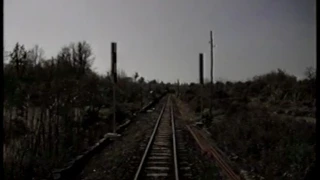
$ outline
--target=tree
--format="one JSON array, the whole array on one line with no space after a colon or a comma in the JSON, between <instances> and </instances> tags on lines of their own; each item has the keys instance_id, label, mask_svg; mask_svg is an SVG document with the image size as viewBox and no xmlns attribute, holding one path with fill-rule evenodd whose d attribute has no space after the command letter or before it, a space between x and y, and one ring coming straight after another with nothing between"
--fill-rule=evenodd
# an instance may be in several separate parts
<instances>
[{"instance_id":1,"label":"tree","mask_svg":"<svg viewBox=\"0 0 320 180\"><path fill-rule=\"evenodd\" d=\"M13 118L13 114L17 114L16 111L25 112L18 115L21 122L27 122L27 128L31 129L27 135L22 137L27 140L18 139L25 144L14 144L13 152L17 152L19 148L26 152L27 161L19 156L12 157L14 162L21 162L21 167L19 164L11 167L18 170L14 173L23 176L26 171L31 172L33 169L35 174L29 175L34 177L40 175L42 171L35 167L44 167L44 164L50 164L45 171L54 167L52 166L58 166L73 154L80 153L83 149L88 147L87 141L96 141L111 125L110 121L104 120L110 113L112 93L112 82L110 77L97 74L91 69L91 65L94 59L90 45L85 42L78 43L73 43L63 47L57 55L49 59L45 59L43 50L37 45L31 49L27 50L24 46L17 43L9 57L10 62L4 65L4 86L6 117L9 121L6 132L6 137L10 137L13 131L8 127L15 127L16 123L9 124ZM144 78L140 76L137 71L132 77L128 77L124 71L120 71L119 76L119 82L117 85L117 104L119 112L125 114L139 109L139 103L143 104L143 100L147 85ZM152 89L155 92L161 92L162 88L154 79ZM6 138L7 143L12 143L11 138ZM86 113L88 115L87 124L84 116ZM120 124L121 119L121 115L117 115ZM100 110L105 111L103 117ZM5 171L12 171L8 167ZM25 170L27 166L31 169ZM35 162L34 159L41 159ZM80 125L85 123L85 127ZM7 166L8 161L4 162Z\"/></svg>"},{"instance_id":2,"label":"tree","mask_svg":"<svg viewBox=\"0 0 320 180\"><path fill-rule=\"evenodd\" d=\"M25 68L27 57L27 53L25 49L24 45L20 45L19 43L16 43L15 48L14 46L13 52L9 55L11 60L10 60L9 64L13 65L14 66L19 77L22 75Z\"/></svg>"},{"instance_id":3,"label":"tree","mask_svg":"<svg viewBox=\"0 0 320 180\"><path fill-rule=\"evenodd\" d=\"M139 76L138 72L135 72L134 76L134 80L137 81L137 79Z\"/></svg>"},{"instance_id":4,"label":"tree","mask_svg":"<svg viewBox=\"0 0 320 180\"><path fill-rule=\"evenodd\" d=\"M40 45L35 45L33 48L28 51L27 55L28 59L32 61L34 66L35 65L41 60L44 59L44 51L43 49L38 46Z\"/></svg>"},{"instance_id":5,"label":"tree","mask_svg":"<svg viewBox=\"0 0 320 180\"><path fill-rule=\"evenodd\" d=\"M310 66L311 67L307 67L304 74L305 74L306 78L309 80L315 80L316 78L316 69L314 67Z\"/></svg>"},{"instance_id":6,"label":"tree","mask_svg":"<svg viewBox=\"0 0 320 180\"><path fill-rule=\"evenodd\" d=\"M94 60L91 47L86 41L82 41L84 42L72 43L69 45L69 49L67 48L63 49L67 52L67 55L71 57L73 64L74 67L76 67L78 76L80 76L84 74L91 66Z\"/></svg>"},{"instance_id":7,"label":"tree","mask_svg":"<svg viewBox=\"0 0 320 180\"><path fill-rule=\"evenodd\" d=\"M145 81L144 77L140 77L138 81L140 84L144 84L145 82Z\"/></svg>"}]
</instances>

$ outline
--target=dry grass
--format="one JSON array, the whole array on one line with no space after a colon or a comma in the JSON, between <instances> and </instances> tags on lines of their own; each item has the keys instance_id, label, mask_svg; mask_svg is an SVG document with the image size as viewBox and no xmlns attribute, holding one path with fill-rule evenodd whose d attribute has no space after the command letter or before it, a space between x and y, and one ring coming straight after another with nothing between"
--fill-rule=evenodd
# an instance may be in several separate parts
<instances>
[{"instance_id":1,"label":"dry grass","mask_svg":"<svg viewBox=\"0 0 320 180\"><path fill-rule=\"evenodd\" d=\"M239 104L236 109L234 106L229 109L226 117L221 121L213 121L209 128L213 138L221 149L229 154L233 154L237 163L244 169L260 175L268 179L292 179L293 176L297 179L303 179L309 166L315 159L315 125L301 121L293 121L290 119L275 118L262 109L257 108L239 107Z\"/></svg>"},{"instance_id":2,"label":"dry grass","mask_svg":"<svg viewBox=\"0 0 320 180\"><path fill-rule=\"evenodd\" d=\"M213 97L213 118L206 116L204 122L206 127L212 135L212 138L215 142L229 157L240 168L247 171L252 175L258 175L268 179L303 179L306 175L310 167L315 161L315 146L316 142L315 129L315 87L314 80L309 80L297 81L292 77L280 71L279 73L271 73L257 78L252 81L232 83L218 83L214 85ZM184 102L187 102L192 110L200 115L200 90L199 85L193 85L181 89L181 97ZM208 109L210 105L210 101L208 97L209 88L206 86L203 94L207 94L204 99L204 111L202 115L208 115ZM257 176L253 179L259 179Z\"/></svg>"}]
</instances>

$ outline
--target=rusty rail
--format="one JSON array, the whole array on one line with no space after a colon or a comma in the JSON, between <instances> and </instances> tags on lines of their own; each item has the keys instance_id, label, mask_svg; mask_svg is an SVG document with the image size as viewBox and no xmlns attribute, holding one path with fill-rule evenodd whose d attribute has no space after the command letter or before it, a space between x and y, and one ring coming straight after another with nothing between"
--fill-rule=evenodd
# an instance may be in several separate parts
<instances>
[{"instance_id":1,"label":"rusty rail","mask_svg":"<svg viewBox=\"0 0 320 180\"><path fill-rule=\"evenodd\" d=\"M222 169L224 173L229 179L236 180L240 180L240 176L235 173L232 169L225 161L215 149L209 145L209 144L203 136L197 129L192 127L188 125L186 125L187 128L199 146L200 148L207 156L216 160L218 166Z\"/></svg>"}]
</instances>

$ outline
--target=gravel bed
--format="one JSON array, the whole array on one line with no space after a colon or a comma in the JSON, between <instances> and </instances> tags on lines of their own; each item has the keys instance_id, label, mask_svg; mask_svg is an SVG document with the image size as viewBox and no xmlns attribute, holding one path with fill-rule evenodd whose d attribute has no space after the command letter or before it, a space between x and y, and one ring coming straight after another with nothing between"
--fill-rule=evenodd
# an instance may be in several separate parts
<instances>
[{"instance_id":1,"label":"gravel bed","mask_svg":"<svg viewBox=\"0 0 320 180\"><path fill-rule=\"evenodd\" d=\"M179 135L183 137L182 138L184 142L188 154L190 165L192 177L191 179L198 180L210 180L214 179L216 180L225 179L222 175L220 170L219 169L215 164L213 160L209 159L201 153L201 151L192 136L189 132L185 127L185 121L184 119L188 118L186 113L182 115L178 112L176 112L175 118L177 129L181 131Z\"/></svg>"},{"instance_id":2,"label":"gravel bed","mask_svg":"<svg viewBox=\"0 0 320 180\"><path fill-rule=\"evenodd\" d=\"M154 111L145 114L141 114L128 128L121 137L107 147L99 154L92 158L82 172L76 179L93 180L100 180L104 179L109 180L117 180L115 179L127 180L132 179L138 166L144 152L146 144L148 143L149 137L152 132L155 123L161 110L162 106L166 101L168 99L163 98L160 103L156 106ZM177 129L179 132L179 136L182 136L183 142L188 154L188 160L190 168L190 172L192 175L191 179L209 180L214 179L224 179L214 162L203 155L190 134L184 126L185 119L187 118L188 114L181 115L178 111L175 116Z\"/></svg>"},{"instance_id":3,"label":"gravel bed","mask_svg":"<svg viewBox=\"0 0 320 180\"><path fill-rule=\"evenodd\" d=\"M213 160L206 157L201 151L196 142L190 133L187 129L185 125L195 123L198 118L194 113L188 106L187 104L176 98L174 98L175 119L177 128L181 130L181 134L183 137L184 142L188 152L190 162L192 162L191 166L192 172L192 179L203 180L222 179L226 179L222 173Z\"/></svg>"},{"instance_id":4,"label":"gravel bed","mask_svg":"<svg viewBox=\"0 0 320 180\"><path fill-rule=\"evenodd\" d=\"M164 97L160 102L160 103L156 105L154 111L147 113L138 115L134 121L129 126L125 131L120 138L116 139L113 143L109 145L100 153L91 159L84 169L76 179L91 180L100 180L104 179L108 180L125 179L132 179L130 169L132 169L131 164L128 162L135 158L137 158L137 154L141 154L140 144L146 141L146 137L151 133L150 130L152 130L155 122L161 110L162 106L166 100Z\"/></svg>"}]
</instances>

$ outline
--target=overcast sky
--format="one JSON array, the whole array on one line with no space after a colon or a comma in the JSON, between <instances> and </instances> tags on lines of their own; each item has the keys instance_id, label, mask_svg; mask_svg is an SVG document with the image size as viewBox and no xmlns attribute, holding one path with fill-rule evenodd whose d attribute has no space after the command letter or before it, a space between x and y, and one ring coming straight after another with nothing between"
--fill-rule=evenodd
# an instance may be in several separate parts
<instances>
[{"instance_id":1,"label":"overcast sky","mask_svg":"<svg viewBox=\"0 0 320 180\"><path fill-rule=\"evenodd\" d=\"M4 15L5 22L4 27L6 50L11 50L17 41L30 48L37 44L45 50L46 57L55 56L62 46L74 42L85 40L92 46L96 58L93 67L100 73L105 73L110 67L110 44L113 40L118 43L118 67L131 76L136 71L147 79L157 79L167 82L175 82L178 78L182 82L198 82L198 61L199 53L205 53L205 76L210 78L210 30L214 30L214 41L217 46L214 51L215 65L214 75L216 79L233 80L245 80L255 75L264 73L281 68L299 77L303 77L303 72L307 66L315 66L316 58L316 49L315 0L5 0Z\"/></svg>"}]
</instances>

